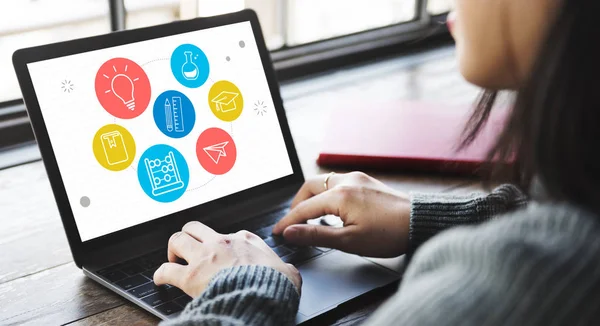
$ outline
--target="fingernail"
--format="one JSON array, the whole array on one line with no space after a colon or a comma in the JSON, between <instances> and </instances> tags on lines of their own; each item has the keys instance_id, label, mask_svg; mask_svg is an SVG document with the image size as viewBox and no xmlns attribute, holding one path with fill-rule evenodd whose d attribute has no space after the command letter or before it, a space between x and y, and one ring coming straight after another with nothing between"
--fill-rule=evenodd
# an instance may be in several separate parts
<instances>
[{"instance_id":1,"label":"fingernail","mask_svg":"<svg viewBox=\"0 0 600 326\"><path fill-rule=\"evenodd\" d=\"M298 235L299 231L299 229L298 228L294 226L289 226L291 227L286 228L284 232L285 236L288 237L295 237Z\"/></svg>"},{"instance_id":2,"label":"fingernail","mask_svg":"<svg viewBox=\"0 0 600 326\"><path fill-rule=\"evenodd\" d=\"M170 237L169 242L173 241L183 233L181 232L180 231L175 233Z\"/></svg>"},{"instance_id":3,"label":"fingernail","mask_svg":"<svg viewBox=\"0 0 600 326\"><path fill-rule=\"evenodd\" d=\"M156 275L161 272L161 270L163 267L163 265L160 265L154 273L152 279L155 283L156 285Z\"/></svg>"}]
</instances>

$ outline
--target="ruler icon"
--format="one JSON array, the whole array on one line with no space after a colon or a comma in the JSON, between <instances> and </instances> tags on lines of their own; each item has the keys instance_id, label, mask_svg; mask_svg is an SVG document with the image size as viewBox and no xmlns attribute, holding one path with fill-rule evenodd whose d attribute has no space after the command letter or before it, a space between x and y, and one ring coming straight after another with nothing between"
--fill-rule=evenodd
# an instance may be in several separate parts
<instances>
[{"instance_id":1,"label":"ruler icon","mask_svg":"<svg viewBox=\"0 0 600 326\"><path fill-rule=\"evenodd\" d=\"M172 97L172 104L173 122L174 128L176 132L185 132L184 126L183 115L183 110L182 106L181 97Z\"/></svg>"},{"instance_id":2,"label":"ruler icon","mask_svg":"<svg viewBox=\"0 0 600 326\"><path fill-rule=\"evenodd\" d=\"M182 106L181 97L172 97L170 102L168 97L165 101L165 120L166 128L168 132L172 132L173 130L176 132L185 132L184 122L183 117L183 110Z\"/></svg>"}]
</instances>

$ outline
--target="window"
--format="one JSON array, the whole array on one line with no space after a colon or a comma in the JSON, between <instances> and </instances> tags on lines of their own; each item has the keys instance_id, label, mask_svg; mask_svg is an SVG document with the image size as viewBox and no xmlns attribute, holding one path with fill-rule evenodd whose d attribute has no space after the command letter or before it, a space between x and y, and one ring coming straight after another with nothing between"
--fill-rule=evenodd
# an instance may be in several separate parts
<instances>
[{"instance_id":1,"label":"window","mask_svg":"<svg viewBox=\"0 0 600 326\"><path fill-rule=\"evenodd\" d=\"M349 59L364 58L364 53L374 54L376 49L396 44L400 46L430 39L441 31L439 22L452 7L452 0L207 0L17 0L0 2L0 139L33 139L23 108L14 109L21 95L14 72L11 59L12 53L19 48L106 33L120 28L137 28L166 23L176 20L215 15L250 8L256 11L259 17L268 48L273 51L272 57L281 79L314 72L348 63ZM16 129L27 134L15 138ZM10 132L3 125L12 125ZM7 144L0 142L0 149Z\"/></svg>"},{"instance_id":2,"label":"window","mask_svg":"<svg viewBox=\"0 0 600 326\"><path fill-rule=\"evenodd\" d=\"M349 2L345 0L123 0L126 15L125 28L136 28L165 23L176 20L220 14L239 10L245 7L254 9L260 17L268 47L273 50L300 46L305 44L416 20L418 15L419 0L361 0ZM0 3L0 78L0 103L20 97L20 92L13 72L11 60L12 53L19 48L110 32L109 4L112 0L20 0ZM451 9L452 0L429 0L427 7L429 14L434 15L445 13Z\"/></svg>"},{"instance_id":3,"label":"window","mask_svg":"<svg viewBox=\"0 0 600 326\"><path fill-rule=\"evenodd\" d=\"M3 1L0 5L0 102L17 99L21 96L12 64L12 55L14 51L20 48L105 33L110 31L110 25L108 15L108 2L104 0L21 0L17 1Z\"/></svg>"},{"instance_id":4,"label":"window","mask_svg":"<svg viewBox=\"0 0 600 326\"><path fill-rule=\"evenodd\" d=\"M428 10L429 14L434 15L444 14L448 12L453 9L453 0L429 0L428 3Z\"/></svg>"},{"instance_id":5,"label":"window","mask_svg":"<svg viewBox=\"0 0 600 326\"><path fill-rule=\"evenodd\" d=\"M135 28L163 23L175 20L222 14L248 8L255 10L259 16L268 47L272 50L295 46L411 21L417 19L420 0L361 0L355 1L337 0L150 0L124 0L127 13L127 28ZM444 14L450 10L452 0L428 0L428 12L432 15Z\"/></svg>"},{"instance_id":6,"label":"window","mask_svg":"<svg viewBox=\"0 0 600 326\"><path fill-rule=\"evenodd\" d=\"M178 0L124 0L124 4L126 15L126 28L130 29L151 26L171 22L180 19L180 5L182 1Z\"/></svg>"},{"instance_id":7,"label":"window","mask_svg":"<svg viewBox=\"0 0 600 326\"><path fill-rule=\"evenodd\" d=\"M287 45L291 46L308 43L354 33L378 28L404 22L410 21L416 18L416 0L378 0L349 2L345 0L289 0L287 13L288 25L286 29L287 35Z\"/></svg>"}]
</instances>

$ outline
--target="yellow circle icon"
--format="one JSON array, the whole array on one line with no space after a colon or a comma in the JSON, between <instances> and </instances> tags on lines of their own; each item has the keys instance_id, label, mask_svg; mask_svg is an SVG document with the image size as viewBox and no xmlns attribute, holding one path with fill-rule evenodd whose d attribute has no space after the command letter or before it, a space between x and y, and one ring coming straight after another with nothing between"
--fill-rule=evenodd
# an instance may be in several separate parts
<instances>
[{"instance_id":1,"label":"yellow circle icon","mask_svg":"<svg viewBox=\"0 0 600 326\"><path fill-rule=\"evenodd\" d=\"M95 135L93 141L93 150L95 157L100 165L111 171L120 171L129 167L135 158L136 148L134 139L128 130L121 126L116 124L108 124L99 129Z\"/></svg>"},{"instance_id":2,"label":"yellow circle icon","mask_svg":"<svg viewBox=\"0 0 600 326\"><path fill-rule=\"evenodd\" d=\"M215 116L221 120L228 122L236 120L242 113L244 103L242 94L236 85L231 82L224 80L222 80L215 83L210 89L208 99L209 106Z\"/></svg>"}]
</instances>

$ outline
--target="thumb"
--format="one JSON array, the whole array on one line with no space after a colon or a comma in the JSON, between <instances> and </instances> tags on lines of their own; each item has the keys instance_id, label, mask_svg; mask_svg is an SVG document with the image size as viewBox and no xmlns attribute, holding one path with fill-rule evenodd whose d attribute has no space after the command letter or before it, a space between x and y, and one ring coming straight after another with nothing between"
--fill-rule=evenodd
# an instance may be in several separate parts
<instances>
[{"instance_id":1,"label":"thumb","mask_svg":"<svg viewBox=\"0 0 600 326\"><path fill-rule=\"evenodd\" d=\"M339 228L318 225L297 224L287 227L282 234L286 241L296 245L305 246L318 246L339 249L343 249L343 243L346 237L345 236L351 226L347 227Z\"/></svg>"}]
</instances>

